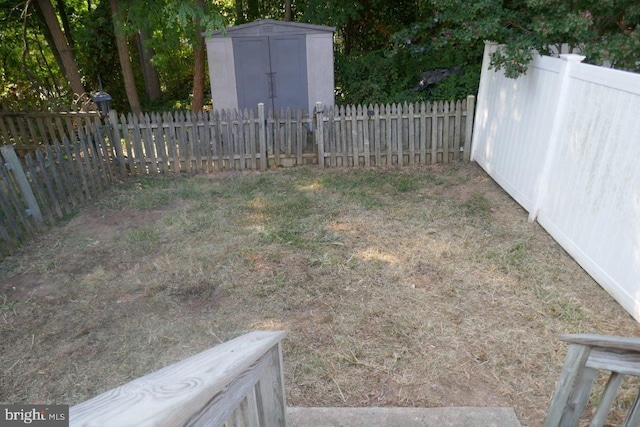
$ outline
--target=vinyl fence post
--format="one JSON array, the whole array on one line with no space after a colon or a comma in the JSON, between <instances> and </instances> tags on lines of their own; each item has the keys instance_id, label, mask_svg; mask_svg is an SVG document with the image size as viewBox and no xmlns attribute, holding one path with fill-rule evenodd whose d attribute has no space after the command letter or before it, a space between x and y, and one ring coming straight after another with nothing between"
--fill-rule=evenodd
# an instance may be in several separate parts
<instances>
[{"instance_id":1,"label":"vinyl fence post","mask_svg":"<svg viewBox=\"0 0 640 427\"><path fill-rule=\"evenodd\" d=\"M265 116L264 103L259 103L258 106L259 141L260 159L260 169L263 171L267 170L268 166L268 155L266 145L266 123Z\"/></svg>"},{"instance_id":2,"label":"vinyl fence post","mask_svg":"<svg viewBox=\"0 0 640 427\"><path fill-rule=\"evenodd\" d=\"M498 44L495 42L485 41L485 43L481 73L477 97L477 103L475 106L475 114L480 114L487 111L487 93L490 82L490 75L489 73L491 60L491 56L498 48ZM471 134L470 161L475 161L475 151L479 145L474 139L479 138L481 132L474 129ZM479 127L482 121L480 120L475 120L474 127L478 126ZM469 120L469 115L467 115L467 123Z\"/></svg>"},{"instance_id":3,"label":"vinyl fence post","mask_svg":"<svg viewBox=\"0 0 640 427\"><path fill-rule=\"evenodd\" d=\"M323 106L322 102L316 102L316 130L318 150L318 164L321 169L325 167L324 155L325 153L324 144L323 115Z\"/></svg>"},{"instance_id":4,"label":"vinyl fence post","mask_svg":"<svg viewBox=\"0 0 640 427\"><path fill-rule=\"evenodd\" d=\"M45 229L43 217L41 211L25 173L22 164L18 158L12 145L6 145L1 147L0 146L0 151L4 160L10 169L14 177L29 211L39 229L41 230ZM2 164L0 167L4 167Z\"/></svg>"},{"instance_id":5,"label":"vinyl fence post","mask_svg":"<svg viewBox=\"0 0 640 427\"><path fill-rule=\"evenodd\" d=\"M582 62L585 58L585 56L574 54L561 54L560 57L563 61L559 73L559 91L556 109L551 129L549 140L549 147L547 152L539 182L539 189L535 194L532 206L528 218L529 222L535 221L537 217L549 187L549 178L556 153L560 144L560 135L562 128L565 124L566 112L568 108L568 103L572 96L569 90L569 86L570 72L573 65Z\"/></svg>"}]
</instances>

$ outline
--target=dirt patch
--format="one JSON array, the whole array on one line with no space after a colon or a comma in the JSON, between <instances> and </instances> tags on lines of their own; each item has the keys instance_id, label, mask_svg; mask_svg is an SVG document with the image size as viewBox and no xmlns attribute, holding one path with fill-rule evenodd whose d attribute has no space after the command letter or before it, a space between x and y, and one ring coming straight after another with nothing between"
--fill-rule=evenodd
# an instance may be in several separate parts
<instances>
[{"instance_id":1,"label":"dirt patch","mask_svg":"<svg viewBox=\"0 0 640 427\"><path fill-rule=\"evenodd\" d=\"M527 213L475 165L456 165L396 170L319 170L309 167L265 172L132 180L99 200L63 225L46 233L0 264L0 401L4 403L78 403L120 384L254 329L287 330L284 350L287 403L296 406L514 406L523 425L541 425L567 349L557 338L559 334L584 332L632 336L639 332L638 325L536 224L527 223Z\"/></svg>"}]
</instances>

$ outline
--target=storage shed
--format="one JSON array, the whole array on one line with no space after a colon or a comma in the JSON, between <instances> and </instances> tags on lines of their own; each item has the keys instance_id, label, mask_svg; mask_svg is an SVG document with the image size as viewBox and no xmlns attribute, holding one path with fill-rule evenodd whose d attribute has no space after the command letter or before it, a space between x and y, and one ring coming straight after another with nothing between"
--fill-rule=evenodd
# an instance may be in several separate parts
<instances>
[{"instance_id":1,"label":"storage shed","mask_svg":"<svg viewBox=\"0 0 640 427\"><path fill-rule=\"evenodd\" d=\"M330 27L272 20L268 19L226 28L226 35L219 31L208 35L206 42L211 85L212 100L214 109L255 109L258 103L264 103L266 108L304 108L311 112L318 101L328 106L334 105L334 79L333 36L335 28Z\"/></svg>"}]
</instances>

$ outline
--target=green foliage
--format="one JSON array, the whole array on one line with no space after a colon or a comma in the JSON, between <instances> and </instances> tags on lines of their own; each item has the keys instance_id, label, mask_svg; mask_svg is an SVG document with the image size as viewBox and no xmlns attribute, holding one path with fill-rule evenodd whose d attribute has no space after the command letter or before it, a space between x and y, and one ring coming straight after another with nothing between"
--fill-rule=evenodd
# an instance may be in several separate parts
<instances>
[{"instance_id":1,"label":"green foliage","mask_svg":"<svg viewBox=\"0 0 640 427\"><path fill-rule=\"evenodd\" d=\"M330 24L337 26L336 67L336 100L342 104L383 103L411 102L460 99L477 92L482 55L483 43L475 40L446 43L434 41L433 37L439 29L433 18L434 13L428 2L391 2L379 0L359 1L352 7L341 3ZM420 73L439 68L455 67L463 68L463 74L449 76L439 84L419 92L411 90L417 87ZM324 16L322 7L318 7L311 14L307 9L304 16L312 22Z\"/></svg>"},{"instance_id":2,"label":"green foliage","mask_svg":"<svg viewBox=\"0 0 640 427\"><path fill-rule=\"evenodd\" d=\"M98 90L100 81L112 98L112 108L122 112L129 108L124 87L114 33L110 7L108 2L103 1L98 3L96 7L91 10L75 12L74 36L76 43L76 61L85 81L85 86L90 90Z\"/></svg>"},{"instance_id":3,"label":"green foliage","mask_svg":"<svg viewBox=\"0 0 640 427\"><path fill-rule=\"evenodd\" d=\"M158 111L190 108L191 102L191 89L193 81L193 48L199 41L199 30L195 27L196 20L206 32L224 28L227 22L226 17L229 13L229 4L225 3L206 1L201 9L196 3L173 0L150 0L143 2L131 2L121 9L121 20L124 24L116 31L122 31L132 38L141 30L150 36L145 42L145 46L153 50L154 55L150 62L157 68L163 94L162 98L154 102L141 98L145 111ZM139 82L138 93L144 93L142 72L139 61L134 61L137 82ZM137 55L138 46L130 42L130 48Z\"/></svg>"},{"instance_id":4,"label":"green foliage","mask_svg":"<svg viewBox=\"0 0 640 427\"><path fill-rule=\"evenodd\" d=\"M363 104L413 102L462 99L468 95L477 93L481 65L482 47L479 43L438 48L427 46L416 46L406 40L402 32L394 35L388 48L367 53L346 55L338 52L335 57L336 69L336 100L342 104ZM421 91L414 91L419 81L419 74L437 68L446 68L456 66L462 68L462 74L449 76L438 84Z\"/></svg>"},{"instance_id":5,"label":"green foliage","mask_svg":"<svg viewBox=\"0 0 640 427\"><path fill-rule=\"evenodd\" d=\"M469 43L490 40L506 46L491 58L491 66L496 69L504 69L506 76L514 78L526 72L534 50L544 53L558 52L564 44L571 51L578 49L587 56L586 62L597 64L608 63L615 67L640 72L640 26L640 4L635 0L528 0L524 2L497 2L490 0L475 1L471 5L461 0L429 0L434 12L434 22L424 26L430 29L433 43L441 45L463 42Z\"/></svg>"},{"instance_id":6,"label":"green foliage","mask_svg":"<svg viewBox=\"0 0 640 427\"><path fill-rule=\"evenodd\" d=\"M0 2L0 77L0 111L20 111L28 109L46 110L52 108L69 108L74 99L65 91L66 82L51 51L48 47L41 29L41 24L34 15L32 8L27 8L25 1L13 0Z\"/></svg>"},{"instance_id":7,"label":"green foliage","mask_svg":"<svg viewBox=\"0 0 640 427\"><path fill-rule=\"evenodd\" d=\"M356 0L349 2L334 0L301 0L292 2L293 21L336 26L336 100L342 104L388 103L459 99L477 92L484 40L493 40L505 46L492 56L492 68L504 70L507 76L514 77L526 72L534 49L546 53L557 50L563 43L587 56L586 61L597 64L607 63L622 69L640 72L640 3L636 0L526 0L521 2L486 0L467 2L460 0ZM145 94L136 38L139 30L146 33L145 46L155 51L151 62L157 68L163 97L153 102L141 96L144 111L190 108L193 77L193 47L198 41L197 21L208 31L230 25L265 18L284 19L284 2L249 0L206 0L200 8L197 2L170 0L120 1L120 28L114 29L108 0L68 0L63 3L72 28L69 40L75 40L74 53L86 88L96 91L100 75L104 88L113 97L113 107L122 112L128 108L113 31L120 31L127 35L139 95ZM44 35L42 22L25 0L4 0L0 5L0 110L78 108L68 93L66 81ZM418 85L420 72L459 66L464 73L448 77L423 91L411 91Z\"/></svg>"}]
</instances>

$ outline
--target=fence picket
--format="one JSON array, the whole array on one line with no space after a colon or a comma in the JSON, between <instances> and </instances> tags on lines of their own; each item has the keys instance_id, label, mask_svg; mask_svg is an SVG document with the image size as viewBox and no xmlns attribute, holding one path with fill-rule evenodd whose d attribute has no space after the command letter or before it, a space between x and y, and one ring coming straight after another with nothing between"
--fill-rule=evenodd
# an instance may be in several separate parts
<instances>
[{"instance_id":1,"label":"fence picket","mask_svg":"<svg viewBox=\"0 0 640 427\"><path fill-rule=\"evenodd\" d=\"M368 168L371 166L370 159L370 151L369 128L369 124L368 109L366 108L359 107L359 114L361 119L362 125L362 134L363 148L364 162L364 166Z\"/></svg>"},{"instance_id":2,"label":"fence picket","mask_svg":"<svg viewBox=\"0 0 640 427\"><path fill-rule=\"evenodd\" d=\"M63 158L67 157L66 158L68 168L69 178L76 189L76 196L79 204L85 203L85 192L83 191L84 187L79 177L82 175L82 172L78 173L78 167L82 168L82 165L74 155L69 144L69 141L65 135L62 141L62 146Z\"/></svg>"},{"instance_id":3,"label":"fence picket","mask_svg":"<svg viewBox=\"0 0 640 427\"><path fill-rule=\"evenodd\" d=\"M437 162L438 154L438 102L433 102L431 106L431 164L435 164Z\"/></svg>"},{"instance_id":4,"label":"fence picket","mask_svg":"<svg viewBox=\"0 0 640 427\"><path fill-rule=\"evenodd\" d=\"M13 144L13 139L10 133L10 129L7 129L8 125L6 122L7 121L11 119L2 115L0 115L0 137L1 135L5 144Z\"/></svg>"},{"instance_id":5,"label":"fence picket","mask_svg":"<svg viewBox=\"0 0 640 427\"><path fill-rule=\"evenodd\" d=\"M10 134L13 138L10 140L12 144L26 144L26 142L21 138L24 137L20 134L15 126L13 117L10 116L5 118L7 119L6 124L8 130L9 136ZM7 141L9 141L8 138Z\"/></svg>"},{"instance_id":6,"label":"fence picket","mask_svg":"<svg viewBox=\"0 0 640 427\"><path fill-rule=\"evenodd\" d=\"M203 124L201 145L203 148L204 153L205 171L210 173L214 171L213 165L212 146L211 142L213 137L212 133L212 129L210 121L211 116L210 112L205 111L202 115L203 120Z\"/></svg>"},{"instance_id":7,"label":"fence picket","mask_svg":"<svg viewBox=\"0 0 640 427\"><path fill-rule=\"evenodd\" d=\"M106 174L106 172L103 167L100 151L100 144L97 132L92 132L87 128L84 133L84 136L91 161L97 186L98 186L104 189L108 188L109 183Z\"/></svg>"},{"instance_id":8,"label":"fence picket","mask_svg":"<svg viewBox=\"0 0 640 427\"><path fill-rule=\"evenodd\" d=\"M132 168L135 167L135 174L139 176L144 174L145 176L147 173L146 163L144 160L141 140L139 132L139 122L137 117L129 112L128 117L129 126L131 133L130 132L131 141L131 145L133 157L132 156L131 160L133 164Z\"/></svg>"},{"instance_id":9,"label":"fence picket","mask_svg":"<svg viewBox=\"0 0 640 427\"><path fill-rule=\"evenodd\" d=\"M119 127L117 125L117 113L113 110L109 112L108 132L109 130L109 145L112 149L114 158L116 163L119 174L119 176L124 178L126 175L126 169L125 160L123 152L120 131Z\"/></svg>"},{"instance_id":10,"label":"fence picket","mask_svg":"<svg viewBox=\"0 0 640 427\"><path fill-rule=\"evenodd\" d=\"M173 116L174 117L173 122L175 133L173 134L175 138L175 153L174 162L176 166L176 173L180 173L187 170L186 158L184 122L183 115L181 112L175 112Z\"/></svg>"},{"instance_id":11,"label":"fence picket","mask_svg":"<svg viewBox=\"0 0 640 427\"><path fill-rule=\"evenodd\" d=\"M0 148L0 152L4 161L0 167L13 171L8 175L15 184L15 188L9 188L9 194L20 194L14 199L17 201L22 200L15 206L20 206L20 202L28 208L38 228L43 228L43 218L37 202L29 184L28 180L21 163L17 156L13 146L4 146ZM18 210L21 218L23 214L22 210Z\"/></svg>"},{"instance_id":12,"label":"fence picket","mask_svg":"<svg viewBox=\"0 0 640 427\"><path fill-rule=\"evenodd\" d=\"M175 174L179 173L179 162L177 150L176 133L174 119L171 113L166 112L162 114L162 120L165 125L163 127L163 131L165 135L166 150L167 156L167 168L169 172Z\"/></svg>"},{"instance_id":13,"label":"fence picket","mask_svg":"<svg viewBox=\"0 0 640 427\"><path fill-rule=\"evenodd\" d=\"M373 121L372 125L373 127L373 138L372 138L374 146L374 158L375 166L381 166L381 144L380 117L380 113L379 104L374 105L369 107L372 115L371 118Z\"/></svg>"},{"instance_id":14,"label":"fence picket","mask_svg":"<svg viewBox=\"0 0 640 427\"><path fill-rule=\"evenodd\" d=\"M43 119L47 128L49 134L48 141L48 142L57 140L60 141L64 136L64 134L57 132L57 127L54 127L54 120L51 119L47 120Z\"/></svg>"},{"instance_id":15,"label":"fence picket","mask_svg":"<svg viewBox=\"0 0 640 427\"><path fill-rule=\"evenodd\" d=\"M303 151L304 145L306 141L306 134L302 120L302 116L303 110L298 108L296 115L296 143L295 147L296 155L296 165L303 165Z\"/></svg>"},{"instance_id":16,"label":"fence picket","mask_svg":"<svg viewBox=\"0 0 640 427\"><path fill-rule=\"evenodd\" d=\"M401 166L403 165L404 157L402 139L402 119L400 107L400 104L392 104L391 114L390 118L392 145L395 149L396 153L396 165Z\"/></svg>"},{"instance_id":17,"label":"fence picket","mask_svg":"<svg viewBox=\"0 0 640 427\"><path fill-rule=\"evenodd\" d=\"M108 180L106 172L103 168L100 143L97 132L90 132L89 129L85 129L83 138L84 138L88 154L91 161L92 171L96 185L96 189L100 188L105 189L109 186Z\"/></svg>"},{"instance_id":18,"label":"fence picket","mask_svg":"<svg viewBox=\"0 0 640 427\"><path fill-rule=\"evenodd\" d=\"M45 217L48 224L53 225L55 221L51 207L51 204L47 202L46 191L42 186L42 180L38 179L38 173L31 154L27 154L25 157L25 163L29 174L31 178L30 183L39 206L40 206L43 217Z\"/></svg>"},{"instance_id":19,"label":"fence picket","mask_svg":"<svg viewBox=\"0 0 640 427\"><path fill-rule=\"evenodd\" d=\"M322 117L323 125L323 139L325 155L325 167L336 167L341 162L340 157L340 138L339 127L340 125L337 121L337 106L323 106L323 113Z\"/></svg>"},{"instance_id":20,"label":"fence picket","mask_svg":"<svg viewBox=\"0 0 640 427\"><path fill-rule=\"evenodd\" d=\"M27 134L27 132L22 121L20 120L16 120L16 124L17 122L19 132L23 139L22 138L22 143L27 144L30 142L25 137Z\"/></svg>"},{"instance_id":21,"label":"fence picket","mask_svg":"<svg viewBox=\"0 0 640 427\"><path fill-rule=\"evenodd\" d=\"M66 129L66 132L63 128L63 132L68 136L69 140L72 144L76 143L78 139L78 135L76 131L75 127L71 119L71 116L65 115L60 118Z\"/></svg>"},{"instance_id":22,"label":"fence picket","mask_svg":"<svg viewBox=\"0 0 640 427\"><path fill-rule=\"evenodd\" d=\"M239 145L239 153L240 161L239 165L241 170L250 167L246 154L247 154L246 146L245 129L244 118L245 118L244 114L240 111L238 115L238 123Z\"/></svg>"},{"instance_id":23,"label":"fence picket","mask_svg":"<svg viewBox=\"0 0 640 427\"><path fill-rule=\"evenodd\" d=\"M346 142L348 145L347 151L350 153L349 166L358 166L360 157L362 151L359 142L359 134L357 115L357 106L351 106L351 108L347 107L347 131Z\"/></svg>"},{"instance_id":24,"label":"fence picket","mask_svg":"<svg viewBox=\"0 0 640 427\"><path fill-rule=\"evenodd\" d=\"M226 137L224 141L225 142L224 146L226 146L227 170L235 170L235 164L234 155L235 151L233 131L233 114L231 109L228 109L226 115Z\"/></svg>"},{"instance_id":25,"label":"fence picket","mask_svg":"<svg viewBox=\"0 0 640 427\"><path fill-rule=\"evenodd\" d=\"M38 133L35 128L32 119L27 117L24 121L26 124L32 139L32 141L39 145L40 145L42 138L42 137L38 135Z\"/></svg>"},{"instance_id":26,"label":"fence picket","mask_svg":"<svg viewBox=\"0 0 640 427\"><path fill-rule=\"evenodd\" d=\"M446 164L449 163L449 123L450 119L448 115L449 109L449 103L445 102L443 105L443 122L442 145L442 162Z\"/></svg>"},{"instance_id":27,"label":"fence picket","mask_svg":"<svg viewBox=\"0 0 640 427\"><path fill-rule=\"evenodd\" d=\"M411 142L415 141L415 131L414 108L414 103L408 105L408 138L409 160L409 165L415 165L415 144ZM407 108L407 104L405 102L405 108Z\"/></svg>"},{"instance_id":28,"label":"fence picket","mask_svg":"<svg viewBox=\"0 0 640 427\"><path fill-rule=\"evenodd\" d=\"M292 152L292 143L293 145L292 136L292 113L290 108L286 108L285 123L284 142L283 144L285 148L285 153L287 157L291 158Z\"/></svg>"},{"instance_id":29,"label":"fence picket","mask_svg":"<svg viewBox=\"0 0 640 427\"><path fill-rule=\"evenodd\" d=\"M22 198L18 193L11 177L3 168L0 168L4 177L4 181L8 183L8 199L11 205L13 205L13 210L16 214L16 218L26 231L28 235L32 235L35 231L35 227L30 222L28 213L27 213L25 204Z\"/></svg>"},{"instance_id":30,"label":"fence picket","mask_svg":"<svg viewBox=\"0 0 640 427\"><path fill-rule=\"evenodd\" d=\"M153 138L151 134L152 132L152 128L151 119L148 113L144 113L139 122L140 128L141 147L144 153L142 162L149 168L149 173L156 175L158 173L157 162L157 157L154 148Z\"/></svg>"},{"instance_id":31,"label":"fence picket","mask_svg":"<svg viewBox=\"0 0 640 427\"><path fill-rule=\"evenodd\" d=\"M120 117L120 121L122 130L122 136L124 141L125 149L126 154L122 153L126 156L126 168L129 174L133 175L137 175L134 156L133 149L133 141L131 135L130 128L130 124L127 119L127 115L126 117L123 113Z\"/></svg>"},{"instance_id":32,"label":"fence picket","mask_svg":"<svg viewBox=\"0 0 640 427\"><path fill-rule=\"evenodd\" d=\"M198 130L199 126L199 118L197 113L189 110L186 114L188 123L187 132L189 143L190 161L191 173L197 173L201 172L201 156L199 146L199 134Z\"/></svg>"},{"instance_id":33,"label":"fence picket","mask_svg":"<svg viewBox=\"0 0 640 427\"><path fill-rule=\"evenodd\" d=\"M280 123L280 119L281 111L274 109L273 112L273 149L274 159L275 165L281 165L281 140Z\"/></svg>"},{"instance_id":34,"label":"fence picket","mask_svg":"<svg viewBox=\"0 0 640 427\"><path fill-rule=\"evenodd\" d=\"M54 141L56 139L54 138L49 138L45 129L45 127L43 117L39 117L37 116L32 119L35 121L35 127L38 129L39 141L40 144L46 144L50 141Z\"/></svg>"},{"instance_id":35,"label":"fence picket","mask_svg":"<svg viewBox=\"0 0 640 427\"><path fill-rule=\"evenodd\" d=\"M168 166L167 149L168 145L165 139L164 126L161 115L158 113L153 113L150 115L151 129L151 133L153 136L153 140L151 144L155 150L158 170L165 174L169 173Z\"/></svg>"},{"instance_id":36,"label":"fence picket","mask_svg":"<svg viewBox=\"0 0 640 427\"><path fill-rule=\"evenodd\" d=\"M110 149L110 142L104 136L99 127L94 130L98 143L102 164L102 168L105 174L107 180L107 186L109 186L116 180L117 174L116 168L117 166L117 162L116 158L113 154L113 150Z\"/></svg>"},{"instance_id":37,"label":"fence picket","mask_svg":"<svg viewBox=\"0 0 640 427\"><path fill-rule=\"evenodd\" d=\"M456 161L460 160L460 152L461 132L462 110L462 104L460 100L457 100L455 104L454 110L455 114L454 119L453 142L453 146L454 154L453 160Z\"/></svg>"},{"instance_id":38,"label":"fence picket","mask_svg":"<svg viewBox=\"0 0 640 427\"><path fill-rule=\"evenodd\" d=\"M50 174L54 184L58 197L58 202L60 203L60 207L64 210L65 214L70 214L72 210L71 209L71 204L67 197L67 192L57 167L56 162L53 151L51 145L46 145L45 151L46 153L46 159L50 169ZM40 149L37 153L41 153Z\"/></svg>"},{"instance_id":39,"label":"fence picket","mask_svg":"<svg viewBox=\"0 0 640 427\"><path fill-rule=\"evenodd\" d=\"M65 158L63 147L61 145L58 141L55 141L54 146L54 151L56 156L60 171L61 176L64 186L65 191L68 197L68 202L71 203L71 208L75 210L78 206L78 202L75 196L74 187L69 174L68 169L68 162Z\"/></svg>"},{"instance_id":40,"label":"fence picket","mask_svg":"<svg viewBox=\"0 0 640 427\"><path fill-rule=\"evenodd\" d=\"M16 204L12 195L13 184L4 168L5 167L0 167L0 183L4 184L0 186L0 206L5 215L9 229L13 234L18 242L23 241L23 233L21 225L20 215L19 211L20 207L16 208ZM30 234L28 229L26 229L26 234ZM6 189L6 193L2 189Z\"/></svg>"},{"instance_id":41,"label":"fence picket","mask_svg":"<svg viewBox=\"0 0 640 427\"><path fill-rule=\"evenodd\" d=\"M74 167L74 173L81 184L80 188L81 188L80 192L83 202L92 199L92 194L90 186L90 182L87 176L87 172L83 158L82 150L81 150L79 142L71 144L67 138L63 138L63 143L67 152L71 153L71 157L74 161L74 165L77 166L77 171Z\"/></svg>"},{"instance_id":42,"label":"fence picket","mask_svg":"<svg viewBox=\"0 0 640 427\"><path fill-rule=\"evenodd\" d=\"M214 111L211 118L212 128L211 132L212 134L212 141L211 145L212 153L212 160L214 164L215 170L219 172L223 170L222 155L221 128L220 114L219 111Z\"/></svg>"},{"instance_id":43,"label":"fence picket","mask_svg":"<svg viewBox=\"0 0 640 427\"><path fill-rule=\"evenodd\" d=\"M89 153L85 139L80 138L77 144L80 156L84 162L85 169L85 173L87 177L87 181L89 185L89 198L93 198L97 191L97 185L94 176Z\"/></svg>"},{"instance_id":44,"label":"fence picket","mask_svg":"<svg viewBox=\"0 0 640 427\"><path fill-rule=\"evenodd\" d=\"M423 165L427 165L426 156L426 145L427 137L426 139L427 127L427 106L424 101L420 103L418 117L419 115L418 131L418 135L416 139L418 145L418 149L419 163Z\"/></svg>"}]
</instances>

